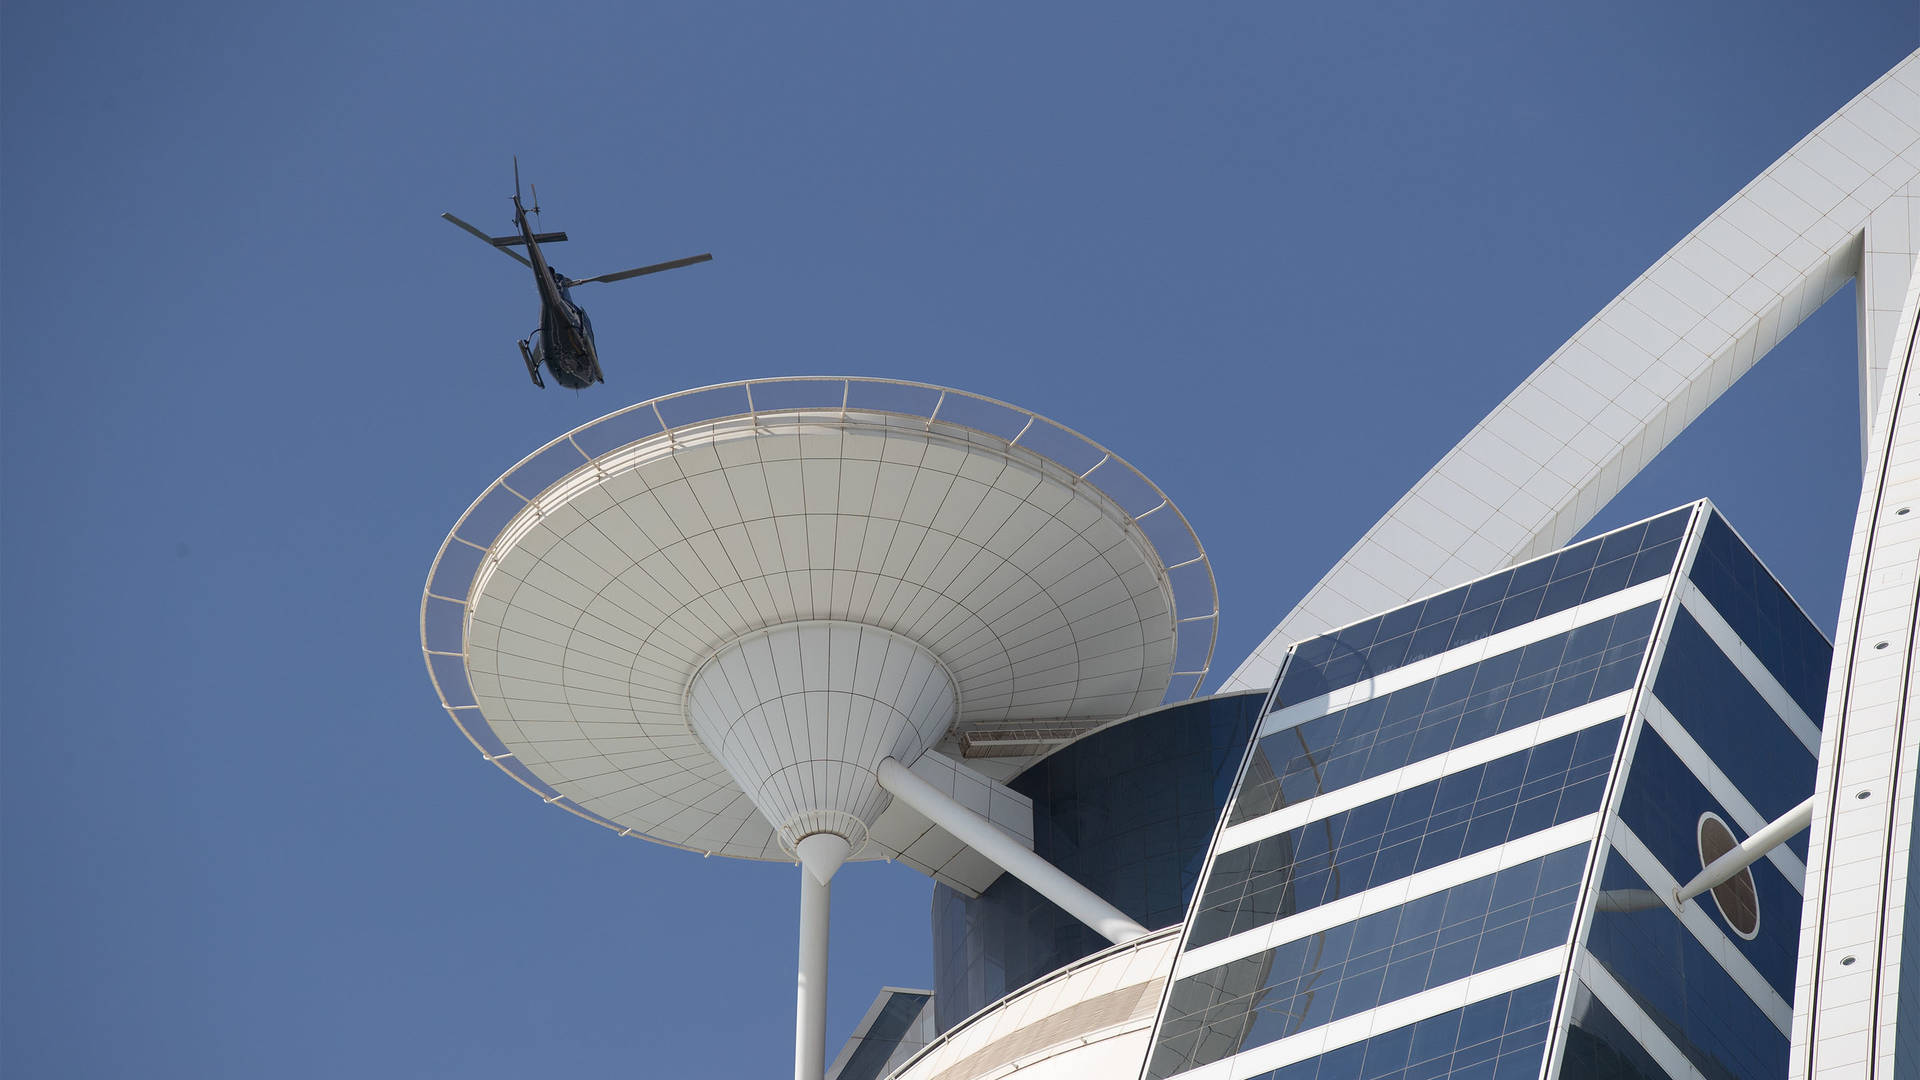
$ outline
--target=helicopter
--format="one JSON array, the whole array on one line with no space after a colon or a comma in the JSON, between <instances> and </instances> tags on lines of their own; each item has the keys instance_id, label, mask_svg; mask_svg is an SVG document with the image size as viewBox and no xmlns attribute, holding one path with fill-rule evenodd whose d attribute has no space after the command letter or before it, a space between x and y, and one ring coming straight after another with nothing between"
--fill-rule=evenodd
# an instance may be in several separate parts
<instances>
[{"instance_id":1,"label":"helicopter","mask_svg":"<svg viewBox=\"0 0 1920 1080\"><path fill-rule=\"evenodd\" d=\"M546 387L539 371L543 363L561 386L579 390L605 381L598 357L591 321L582 307L571 298L571 287L593 282L612 282L711 261L708 253L581 279L568 278L547 262L539 245L567 241L566 232L535 233L528 221L529 209L522 204L517 158L514 162L515 192L512 198L517 235L494 237L450 213L442 213L443 218L532 270L541 300L540 326L527 338L517 342L529 375L536 387ZM531 213L537 217L540 211L536 186ZM510 249L522 245L528 253L524 256Z\"/></svg>"}]
</instances>

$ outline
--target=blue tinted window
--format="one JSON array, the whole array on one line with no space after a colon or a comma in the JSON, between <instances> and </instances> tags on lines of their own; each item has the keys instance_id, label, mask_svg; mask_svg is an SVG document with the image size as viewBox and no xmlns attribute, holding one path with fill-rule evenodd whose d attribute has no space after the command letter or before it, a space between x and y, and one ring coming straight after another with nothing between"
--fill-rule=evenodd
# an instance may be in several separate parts
<instances>
[{"instance_id":1,"label":"blue tinted window","mask_svg":"<svg viewBox=\"0 0 1920 1080\"><path fill-rule=\"evenodd\" d=\"M1190 949L1480 851L1598 810L1621 727L1616 719L1440 779L1217 855L1189 932Z\"/></svg>"},{"instance_id":2,"label":"blue tinted window","mask_svg":"<svg viewBox=\"0 0 1920 1080\"><path fill-rule=\"evenodd\" d=\"M1570 935L1587 847L1583 845L1556 853L1179 980L1172 988L1149 1076L1169 1076L1565 943ZM1457 1049L1499 1040L1507 1029L1508 1004L1489 1001L1467 1006L1455 1027L1422 1040L1418 1028L1383 1045L1383 1061L1403 1052L1407 1054L1384 1072L1410 1064L1416 1043L1427 1061L1439 1057L1449 1039ZM1530 988L1517 992L1526 996L1529 1023L1544 1023L1553 1003L1550 990L1535 995ZM1334 1052L1345 1077L1360 1076L1367 1054L1366 1048Z\"/></svg>"},{"instance_id":3,"label":"blue tinted window","mask_svg":"<svg viewBox=\"0 0 1920 1080\"><path fill-rule=\"evenodd\" d=\"M1665 905L1628 912L1596 911L1588 936L1588 948L1658 1026L1705 1076L1714 1078L1786 1076L1789 1040ZM1609 855L1602 879L1602 890L1647 890L1647 884L1616 853Z\"/></svg>"},{"instance_id":4,"label":"blue tinted window","mask_svg":"<svg viewBox=\"0 0 1920 1080\"><path fill-rule=\"evenodd\" d=\"M1693 508L1688 507L1535 560L1513 569L1295 646L1279 680L1276 706L1295 703L1602 596L1670 573Z\"/></svg>"},{"instance_id":5,"label":"blue tinted window","mask_svg":"<svg viewBox=\"0 0 1920 1080\"><path fill-rule=\"evenodd\" d=\"M1546 1043L1556 980L1548 980L1495 997L1254 1077L1249 1080L1439 1080L1451 1077L1537 1076ZM1463 1019L1470 1008L1476 1016L1471 1032L1463 1038Z\"/></svg>"},{"instance_id":6,"label":"blue tinted window","mask_svg":"<svg viewBox=\"0 0 1920 1080\"><path fill-rule=\"evenodd\" d=\"M1699 550L1688 577L1816 725L1822 722L1831 663L1831 644L1717 513L1710 516L1703 528Z\"/></svg>"},{"instance_id":7,"label":"blue tinted window","mask_svg":"<svg viewBox=\"0 0 1920 1080\"><path fill-rule=\"evenodd\" d=\"M829 1072L826 1080L882 1080L916 1051L927 1044L933 1036L932 1026L923 1015L931 999L929 994L895 990L838 1070Z\"/></svg>"},{"instance_id":8,"label":"blue tinted window","mask_svg":"<svg viewBox=\"0 0 1920 1080\"><path fill-rule=\"evenodd\" d=\"M1441 676L1265 736L1258 743L1228 822L1237 823L1574 707L1632 687L1658 612L1658 602L1604 619Z\"/></svg>"},{"instance_id":9,"label":"blue tinted window","mask_svg":"<svg viewBox=\"0 0 1920 1080\"><path fill-rule=\"evenodd\" d=\"M1676 614L1666 651L1654 680L1654 695L1676 717L1708 756L1751 803L1769 820L1777 818L1806 798L1813 788L1814 756L1683 607Z\"/></svg>"},{"instance_id":10,"label":"blue tinted window","mask_svg":"<svg viewBox=\"0 0 1920 1080\"><path fill-rule=\"evenodd\" d=\"M1703 868L1698 847L1698 824L1702 813L1713 812L1732 829L1737 840L1746 837L1724 806L1715 800L1664 740L1650 726L1642 729L1627 776L1619 816L1678 883L1688 881ZM1704 894L1695 901L1785 1000L1793 1000L1802 896L1769 859L1762 858L1750 867L1760 908L1759 932L1751 942L1734 933L1710 894ZM1814 767L1810 758L1802 766L1810 777Z\"/></svg>"},{"instance_id":11,"label":"blue tinted window","mask_svg":"<svg viewBox=\"0 0 1920 1080\"><path fill-rule=\"evenodd\" d=\"M1584 984L1576 984L1569 1003L1569 1026L1560 1075L1565 1080L1672 1080L1628 1029L1598 1001Z\"/></svg>"},{"instance_id":12,"label":"blue tinted window","mask_svg":"<svg viewBox=\"0 0 1920 1080\"><path fill-rule=\"evenodd\" d=\"M1264 695L1256 693L1179 704L1098 732L1052 754L1016 777L1008 786L1034 800L1035 851L1148 928L1166 927L1184 918L1215 829L1243 757ZM1011 876L1003 875L977 898L935 883L932 908L936 1026L941 1032L1021 985L1108 946L1109 942Z\"/></svg>"}]
</instances>

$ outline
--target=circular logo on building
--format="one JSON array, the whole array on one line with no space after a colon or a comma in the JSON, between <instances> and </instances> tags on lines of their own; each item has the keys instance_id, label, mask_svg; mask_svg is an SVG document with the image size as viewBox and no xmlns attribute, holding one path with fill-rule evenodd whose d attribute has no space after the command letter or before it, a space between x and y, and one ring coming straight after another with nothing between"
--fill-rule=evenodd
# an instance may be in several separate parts
<instances>
[{"instance_id":1,"label":"circular logo on building","mask_svg":"<svg viewBox=\"0 0 1920 1080\"><path fill-rule=\"evenodd\" d=\"M1710 890L1723 917L1730 927L1744 939L1751 940L1757 936L1759 913L1757 891L1750 867L1743 867L1738 873ZM1710 811L1699 818L1697 842L1702 869L1736 847L1739 843L1723 820Z\"/></svg>"}]
</instances>

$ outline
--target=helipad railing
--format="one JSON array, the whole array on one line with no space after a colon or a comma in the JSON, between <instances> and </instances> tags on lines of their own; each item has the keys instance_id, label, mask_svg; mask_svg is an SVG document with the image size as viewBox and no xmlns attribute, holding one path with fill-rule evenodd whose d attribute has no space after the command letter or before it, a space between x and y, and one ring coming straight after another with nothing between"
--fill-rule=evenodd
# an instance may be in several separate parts
<instances>
[{"instance_id":1,"label":"helipad railing","mask_svg":"<svg viewBox=\"0 0 1920 1080\"><path fill-rule=\"evenodd\" d=\"M467 599L482 567L499 560L494 548L503 530L529 502L555 483L613 450L665 435L670 444L678 433L704 424L774 415L831 422L851 414L881 414L976 430L1047 458L1113 501L1160 559L1159 576L1173 602L1174 669L1163 704L1196 696L1208 673L1218 633L1218 591L1206 553L1186 517L1151 480L1120 456L1074 430L1032 412L992 398L925 383L860 377L807 376L736 381L680 392L629 406L582 426L527 456L487 488L463 513L431 563L419 621L425 664L442 704L464 736L487 759L546 802L615 831L681 847L589 812L537 777L505 747L482 716L466 673ZM1204 642L1187 630L1206 623Z\"/></svg>"}]
</instances>

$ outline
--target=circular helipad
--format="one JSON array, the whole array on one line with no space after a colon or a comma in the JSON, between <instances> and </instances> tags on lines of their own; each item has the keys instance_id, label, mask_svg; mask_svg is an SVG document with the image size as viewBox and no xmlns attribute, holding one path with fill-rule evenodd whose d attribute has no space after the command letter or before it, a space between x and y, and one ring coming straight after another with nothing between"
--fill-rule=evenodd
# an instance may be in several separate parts
<instances>
[{"instance_id":1,"label":"circular helipad","mask_svg":"<svg viewBox=\"0 0 1920 1080\"><path fill-rule=\"evenodd\" d=\"M816 620L872 627L917 643L951 676L958 711L940 747L962 758L971 739L1109 721L1197 691L1211 657L1218 603L1205 555L1179 510L1128 464L1073 431L999 402L920 384L836 378L735 383L646 402L591 423L532 455L490 488L454 528L432 569L422 611L423 646L443 702L476 747L547 800L626 833L718 855L788 859L773 829L688 724L688 695L697 671L734 642L773 627ZM845 736L825 727L816 736L824 747Z\"/></svg>"}]
</instances>

